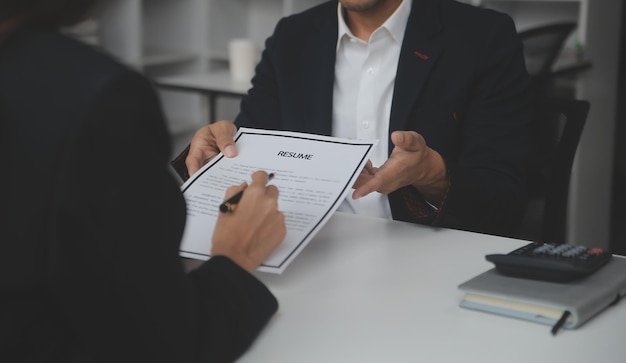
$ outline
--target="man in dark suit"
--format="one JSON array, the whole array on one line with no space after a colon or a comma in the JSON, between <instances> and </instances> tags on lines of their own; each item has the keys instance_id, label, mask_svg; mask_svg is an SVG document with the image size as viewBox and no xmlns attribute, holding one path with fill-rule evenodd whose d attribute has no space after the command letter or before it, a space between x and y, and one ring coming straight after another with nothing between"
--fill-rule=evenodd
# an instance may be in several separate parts
<instances>
[{"instance_id":1,"label":"man in dark suit","mask_svg":"<svg viewBox=\"0 0 626 363\"><path fill-rule=\"evenodd\" d=\"M357 128L352 136L373 135L382 141L384 157L367 166L354 187L353 200L377 194L387 197L393 219L505 235L512 233L521 219L526 203L525 173L528 151L528 125L531 117L528 90L529 81L521 46L512 20L507 15L448 0L341 0L329 2L281 20L268 40L248 94L242 100L240 113L234 122L238 126L292 130L346 137L342 129ZM192 141L185 161L187 169L192 173L221 149L228 157L237 154L231 137L237 127L228 121L221 121L199 130ZM396 72L368 86L369 78L390 69ZM368 133L366 128L377 128L378 132ZM397 47L385 48L396 40ZM367 47L364 52L352 45Z\"/></svg>"},{"instance_id":2,"label":"man in dark suit","mask_svg":"<svg viewBox=\"0 0 626 363\"><path fill-rule=\"evenodd\" d=\"M156 94L148 80L97 50L59 33L56 26L72 24L93 4L87 0L1 0L0 5L0 154L3 159L0 195L0 362L230 362L241 356L277 309L277 302L271 292L250 273L272 252L286 234L283 214L277 211L277 188L265 185L269 177L263 171L252 174L252 184L229 188L228 196L245 189L240 203L247 206L219 216L212 240L212 258L187 274L178 253L186 216L184 199L167 163L170 155L169 139Z\"/></svg>"}]
</instances>

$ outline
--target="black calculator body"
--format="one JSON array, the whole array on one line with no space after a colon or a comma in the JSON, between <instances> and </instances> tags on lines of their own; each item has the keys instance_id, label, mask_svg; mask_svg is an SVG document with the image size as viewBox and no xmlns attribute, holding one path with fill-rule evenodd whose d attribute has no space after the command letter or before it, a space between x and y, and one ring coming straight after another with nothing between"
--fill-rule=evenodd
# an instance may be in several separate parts
<instances>
[{"instance_id":1,"label":"black calculator body","mask_svg":"<svg viewBox=\"0 0 626 363\"><path fill-rule=\"evenodd\" d=\"M555 244L531 243L506 254L494 254L486 255L486 259L494 264L498 272L508 276L538 280L557 282L567 282L582 278L589 275L609 262L613 255L605 249L568 244Z\"/></svg>"}]
</instances>

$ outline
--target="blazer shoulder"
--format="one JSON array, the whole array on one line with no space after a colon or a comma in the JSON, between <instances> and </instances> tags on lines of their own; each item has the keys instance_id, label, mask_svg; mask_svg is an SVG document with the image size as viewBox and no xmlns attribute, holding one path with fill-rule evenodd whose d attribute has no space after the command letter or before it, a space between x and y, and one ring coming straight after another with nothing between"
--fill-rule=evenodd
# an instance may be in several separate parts
<instances>
[{"instance_id":1,"label":"blazer shoulder","mask_svg":"<svg viewBox=\"0 0 626 363\"><path fill-rule=\"evenodd\" d=\"M299 12L286 16L285 19L292 19L292 21L308 21L316 19L322 19L327 18L329 14L336 14L338 3L337 1L327 1L320 4L311 7Z\"/></svg>"},{"instance_id":2,"label":"blazer shoulder","mask_svg":"<svg viewBox=\"0 0 626 363\"><path fill-rule=\"evenodd\" d=\"M66 36L53 29L43 28L32 28L23 30L7 39L0 50L0 92L0 97L7 106L2 110L3 114L14 120L30 119L28 124L44 126L55 124L54 130L68 130L85 121L85 118L97 102L101 100L103 95L117 94L137 98L142 91L150 88L150 84L136 71L116 61L113 57L94 47ZM18 122L13 127L27 127ZM32 109L33 102L37 105L36 109Z\"/></svg>"},{"instance_id":3,"label":"blazer shoulder","mask_svg":"<svg viewBox=\"0 0 626 363\"><path fill-rule=\"evenodd\" d=\"M0 63L6 80L15 87L15 91L27 86L30 88L29 92L49 92L54 91L56 95L63 94L72 94L82 100L100 89L113 79L117 78L124 74L136 72L131 68L121 63L103 50L67 36L54 29L41 27L36 27L23 30L8 39L0 53Z\"/></svg>"},{"instance_id":4,"label":"blazer shoulder","mask_svg":"<svg viewBox=\"0 0 626 363\"><path fill-rule=\"evenodd\" d=\"M465 32L474 33L479 33L493 31L495 27L502 27L515 28L514 20L507 14L493 9L485 8L450 0L442 0L440 3L441 14L443 21L446 26L460 28Z\"/></svg>"},{"instance_id":5,"label":"blazer shoulder","mask_svg":"<svg viewBox=\"0 0 626 363\"><path fill-rule=\"evenodd\" d=\"M125 66L112 56L101 48L80 41L62 33L55 29L44 27L33 27L35 28L26 29L15 35L15 39L11 39L12 51L15 54L24 59L41 59L39 66L45 66L47 64L63 69L97 69L101 71L120 71ZM76 67L79 63L80 67Z\"/></svg>"},{"instance_id":6,"label":"blazer shoulder","mask_svg":"<svg viewBox=\"0 0 626 363\"><path fill-rule=\"evenodd\" d=\"M280 20L279 25L292 31L297 34L303 31L317 29L321 26L328 24L329 21L336 23L337 9L338 4L337 1L328 1L310 8L301 12L286 16Z\"/></svg>"}]
</instances>

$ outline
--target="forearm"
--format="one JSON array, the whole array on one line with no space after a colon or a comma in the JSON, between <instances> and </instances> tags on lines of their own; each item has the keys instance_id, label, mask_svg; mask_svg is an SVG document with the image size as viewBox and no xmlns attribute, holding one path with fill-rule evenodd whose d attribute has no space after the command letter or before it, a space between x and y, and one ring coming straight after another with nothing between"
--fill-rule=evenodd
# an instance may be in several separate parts
<instances>
[{"instance_id":1,"label":"forearm","mask_svg":"<svg viewBox=\"0 0 626 363\"><path fill-rule=\"evenodd\" d=\"M198 292L198 298L206 319L203 323L204 336L200 339L203 345L201 355L211 361L234 361L248 348L278 308L278 302L272 294L259 280L226 257L222 256L217 256L212 258L196 270L189 274Z\"/></svg>"}]
</instances>

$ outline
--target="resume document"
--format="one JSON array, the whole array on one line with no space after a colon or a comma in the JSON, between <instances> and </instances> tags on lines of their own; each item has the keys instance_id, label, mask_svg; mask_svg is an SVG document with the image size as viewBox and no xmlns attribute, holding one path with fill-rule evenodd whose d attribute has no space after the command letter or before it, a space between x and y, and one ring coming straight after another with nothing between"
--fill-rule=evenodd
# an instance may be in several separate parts
<instances>
[{"instance_id":1,"label":"resume document","mask_svg":"<svg viewBox=\"0 0 626 363\"><path fill-rule=\"evenodd\" d=\"M228 187L250 181L250 175L259 169L276 175L270 182L279 189L278 208L285 216L287 233L283 242L265 262L259 267L259 271L281 273L325 224L348 194L378 141L355 140L293 132L240 128L235 137L238 153L235 158L228 158L220 154L189 178L181 187L187 204L187 219L180 251L180 256L208 261L210 257L211 239L219 211L219 206L224 200L225 192Z\"/></svg>"}]
</instances>

